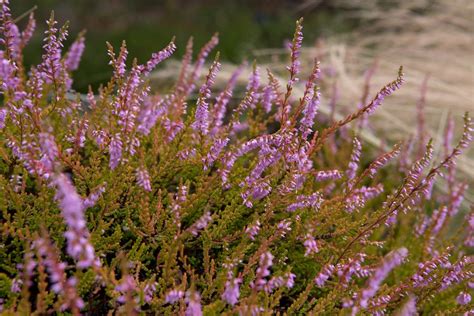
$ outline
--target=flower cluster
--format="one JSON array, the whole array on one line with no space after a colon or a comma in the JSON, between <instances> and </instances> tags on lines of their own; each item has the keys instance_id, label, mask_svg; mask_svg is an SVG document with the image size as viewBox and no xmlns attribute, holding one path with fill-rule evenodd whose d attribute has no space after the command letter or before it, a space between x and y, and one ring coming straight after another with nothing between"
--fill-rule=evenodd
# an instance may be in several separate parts
<instances>
[{"instance_id":1,"label":"flower cluster","mask_svg":"<svg viewBox=\"0 0 474 316\"><path fill-rule=\"evenodd\" d=\"M337 86L327 80L324 66L330 59L323 53L309 65L305 63L302 19L297 22L286 71L262 74L263 67L241 63L222 86L217 77L226 76L216 55L205 78L201 78L208 57L219 41L216 33L193 60L193 39L189 39L174 85L152 89L153 72L178 49L174 40L142 64L130 60L125 41L117 52L109 43L107 49L113 74L108 83L83 95L73 90L73 72L78 69L86 41L83 32L67 47L67 25L60 27L53 16L48 20L40 63L27 69L23 62L23 51L37 25L32 14L26 22L13 20L7 0L0 3L0 209L0 312L7 314L83 314L246 315L275 314L300 315L375 314L461 314L471 312L474 215L466 206L470 181L457 171L456 161L472 142L473 125L467 113L459 142L455 143L454 123L448 122L443 143L425 142L426 130L419 125L421 139L376 147L365 142L363 130L372 113L404 83L402 68L397 78L371 97L367 88L354 112L334 122ZM318 112L328 93L332 115ZM241 83L238 76L249 67L246 84ZM419 124L424 124L423 106L419 106ZM443 176L447 188L436 181ZM411 146L419 149L413 157ZM435 153L434 148L442 148L442 154ZM234 90L244 93L239 99Z\"/></svg>"}]
</instances>

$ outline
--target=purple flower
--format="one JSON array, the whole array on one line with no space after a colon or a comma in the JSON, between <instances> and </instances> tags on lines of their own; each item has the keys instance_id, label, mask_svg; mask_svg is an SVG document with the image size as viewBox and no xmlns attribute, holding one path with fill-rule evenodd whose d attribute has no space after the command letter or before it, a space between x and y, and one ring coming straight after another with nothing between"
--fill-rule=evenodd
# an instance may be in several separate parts
<instances>
[{"instance_id":1,"label":"purple flower","mask_svg":"<svg viewBox=\"0 0 474 316\"><path fill-rule=\"evenodd\" d=\"M413 316L418 315L416 305L416 297L413 295L409 295L408 299L402 307L400 311L400 315L407 316Z\"/></svg>"},{"instance_id":2,"label":"purple flower","mask_svg":"<svg viewBox=\"0 0 474 316\"><path fill-rule=\"evenodd\" d=\"M320 252L316 241L312 235L310 234L306 234L305 239L303 244L305 247L305 256L308 256L312 254Z\"/></svg>"},{"instance_id":3,"label":"purple flower","mask_svg":"<svg viewBox=\"0 0 474 316\"><path fill-rule=\"evenodd\" d=\"M4 128L5 127L7 114L8 113L6 109L2 108L1 110L0 108L0 130Z\"/></svg>"},{"instance_id":4,"label":"purple flower","mask_svg":"<svg viewBox=\"0 0 474 316\"><path fill-rule=\"evenodd\" d=\"M187 84L187 88L186 93L187 93L191 92L194 88L193 83L196 81L200 74L200 72L203 66L206 59L209 54L219 42L218 34L217 33L212 36L212 37L201 49L197 57L195 64L195 66L191 74Z\"/></svg>"},{"instance_id":5,"label":"purple flower","mask_svg":"<svg viewBox=\"0 0 474 316\"><path fill-rule=\"evenodd\" d=\"M173 289L166 294L165 301L166 303L173 304L177 302L179 300L184 296L184 292L180 290Z\"/></svg>"},{"instance_id":6,"label":"purple flower","mask_svg":"<svg viewBox=\"0 0 474 316\"><path fill-rule=\"evenodd\" d=\"M186 311L185 312L185 316L202 316L202 307L200 301L200 295L197 291L193 291L189 290L186 293L185 301L187 305Z\"/></svg>"},{"instance_id":7,"label":"purple flower","mask_svg":"<svg viewBox=\"0 0 474 316\"><path fill-rule=\"evenodd\" d=\"M239 278L235 278L231 280L227 280L225 285L225 289L221 297L221 298L229 304L233 306L237 303L240 295L239 288L239 283L240 285L243 281Z\"/></svg>"},{"instance_id":8,"label":"purple flower","mask_svg":"<svg viewBox=\"0 0 474 316\"><path fill-rule=\"evenodd\" d=\"M164 60L168 58L173 54L176 49L176 46L173 39L168 45L167 47L157 53L153 53L151 59L147 62L145 67L143 69L143 74L146 75L150 73L156 66Z\"/></svg>"},{"instance_id":9,"label":"purple flower","mask_svg":"<svg viewBox=\"0 0 474 316\"><path fill-rule=\"evenodd\" d=\"M318 209L323 201L321 194L318 192L316 192L310 195L300 195L296 197L296 202L291 204L287 207L287 211L292 212L293 212L299 209L307 207L310 207L314 209Z\"/></svg>"},{"instance_id":10,"label":"purple flower","mask_svg":"<svg viewBox=\"0 0 474 316\"><path fill-rule=\"evenodd\" d=\"M233 91L237 82L239 76L243 70L245 64L243 64L237 68L231 76L226 86L222 92L216 97L216 99L213 111L213 127L210 135L216 135L222 126L224 117L226 112L227 105L232 97Z\"/></svg>"},{"instance_id":11,"label":"purple flower","mask_svg":"<svg viewBox=\"0 0 474 316\"><path fill-rule=\"evenodd\" d=\"M399 89L404 82L403 75L403 69L404 68L400 67L397 79L383 87L377 94L375 97L369 104L362 108L362 110L366 112L369 115L373 113L382 103L385 98L386 97L390 95L395 91Z\"/></svg>"},{"instance_id":12,"label":"purple flower","mask_svg":"<svg viewBox=\"0 0 474 316\"><path fill-rule=\"evenodd\" d=\"M121 160L122 156L122 141L120 137L120 134L115 134L112 138L109 145L109 150L110 158L109 165L112 170L116 168L119 164Z\"/></svg>"},{"instance_id":13,"label":"purple flower","mask_svg":"<svg viewBox=\"0 0 474 316\"><path fill-rule=\"evenodd\" d=\"M303 116L300 123L301 123L301 129L303 133L303 138L306 139L308 135L312 132L312 128L314 123L314 119L317 113L319 107L320 101L320 93L318 88L317 87L313 93L313 96L306 104L303 110Z\"/></svg>"},{"instance_id":14,"label":"purple flower","mask_svg":"<svg viewBox=\"0 0 474 316\"><path fill-rule=\"evenodd\" d=\"M259 266L256 271L256 277L255 282L251 282L250 286L258 290L262 290L267 283L267 281L265 278L271 274L270 269L273 263L273 255L269 252L265 252L260 256L259 265Z\"/></svg>"},{"instance_id":15,"label":"purple flower","mask_svg":"<svg viewBox=\"0 0 474 316\"><path fill-rule=\"evenodd\" d=\"M30 13L27 25L24 30L21 34L21 47L25 47L26 45L32 37L35 29L36 27L36 21L34 18L34 12Z\"/></svg>"},{"instance_id":16,"label":"purple flower","mask_svg":"<svg viewBox=\"0 0 474 316\"><path fill-rule=\"evenodd\" d=\"M227 137L222 139L219 138L215 140L208 153L204 159L203 157L204 170L208 170L213 164L229 141L229 137L228 139Z\"/></svg>"},{"instance_id":17,"label":"purple flower","mask_svg":"<svg viewBox=\"0 0 474 316\"><path fill-rule=\"evenodd\" d=\"M151 192L152 188L151 189L150 177L148 172L145 167L142 166L136 170L136 177L138 185L142 187L145 191Z\"/></svg>"},{"instance_id":18,"label":"purple flower","mask_svg":"<svg viewBox=\"0 0 474 316\"><path fill-rule=\"evenodd\" d=\"M262 97L261 103L263 108L265 109L266 113L270 113L272 109L272 105L274 100L276 97L276 95L272 86L270 85L268 85L263 88Z\"/></svg>"},{"instance_id":19,"label":"purple flower","mask_svg":"<svg viewBox=\"0 0 474 316\"><path fill-rule=\"evenodd\" d=\"M54 16L52 14L50 18L47 22L48 28L45 33L46 37L44 40L45 44L43 45L44 53L42 57L42 63L37 67L41 72L43 79L48 83L58 82L63 76L63 79L68 79L68 75L64 73L64 69L61 64L61 50L63 46L63 41L68 33L64 29L58 32L58 30L56 27L57 21L54 20Z\"/></svg>"},{"instance_id":20,"label":"purple flower","mask_svg":"<svg viewBox=\"0 0 474 316\"><path fill-rule=\"evenodd\" d=\"M97 266L101 264L96 257L94 252L94 248L90 242L89 232L86 226L86 221L84 213L84 208L82 199L78 194L68 178L64 174L60 174L53 179L57 189L57 193L56 197L59 201L59 205L62 211L63 218L65 219L68 228L64 235L67 240L67 253L77 261L77 268L86 268L92 266Z\"/></svg>"},{"instance_id":21,"label":"purple flower","mask_svg":"<svg viewBox=\"0 0 474 316\"><path fill-rule=\"evenodd\" d=\"M83 204L84 208L89 208L94 206L105 191L107 183L105 181L103 184L96 188L90 193L88 197L83 200Z\"/></svg>"},{"instance_id":22,"label":"purple flower","mask_svg":"<svg viewBox=\"0 0 474 316\"><path fill-rule=\"evenodd\" d=\"M84 301L77 295L76 288L77 280L73 277L67 279L65 271L66 265L65 263L59 261L59 256L55 248L50 243L49 239L43 238L35 239L34 246L38 252L38 254L44 258L43 262L49 275L50 280L52 284L51 289L56 293L60 295L64 298L64 302L60 309L64 310L70 308L77 311L84 307Z\"/></svg>"},{"instance_id":23,"label":"purple flower","mask_svg":"<svg viewBox=\"0 0 474 316\"><path fill-rule=\"evenodd\" d=\"M73 71L77 69L79 65L85 46L85 41L83 36L80 36L71 46L65 57L66 58L64 63L67 70L69 71Z\"/></svg>"},{"instance_id":24,"label":"purple flower","mask_svg":"<svg viewBox=\"0 0 474 316\"><path fill-rule=\"evenodd\" d=\"M131 298L133 293L136 289L136 283L135 279L131 276L127 275L122 278L122 279L119 284L115 288L116 291L121 292L122 296L121 294L117 299L119 303L123 304L127 302L128 301L126 300Z\"/></svg>"},{"instance_id":25,"label":"purple flower","mask_svg":"<svg viewBox=\"0 0 474 316\"><path fill-rule=\"evenodd\" d=\"M107 42L108 50L108 54L111 59L111 60L108 65L112 65L114 69L114 76L115 78L119 78L123 77L126 71L126 62L128 54L128 49L127 51L125 41L123 41L121 47L118 57L116 57L111 44Z\"/></svg>"},{"instance_id":26,"label":"purple flower","mask_svg":"<svg viewBox=\"0 0 474 316\"><path fill-rule=\"evenodd\" d=\"M153 282L145 285L143 292L144 294L144 300L146 303L150 303L152 301L154 293L156 292L157 282Z\"/></svg>"},{"instance_id":27,"label":"purple flower","mask_svg":"<svg viewBox=\"0 0 474 316\"><path fill-rule=\"evenodd\" d=\"M326 282L332 275L334 271L335 267L331 264L328 264L324 266L321 271L317 276L314 281L318 287L322 288Z\"/></svg>"},{"instance_id":28,"label":"purple flower","mask_svg":"<svg viewBox=\"0 0 474 316\"><path fill-rule=\"evenodd\" d=\"M290 87L294 83L298 81L297 74L299 73L300 63L299 59L301 46L302 45L303 37L302 28L303 30L302 22L304 21L301 19L296 22L296 28L293 40L291 44L291 65L287 67L287 68L290 73L290 80L288 84Z\"/></svg>"},{"instance_id":29,"label":"purple flower","mask_svg":"<svg viewBox=\"0 0 474 316\"><path fill-rule=\"evenodd\" d=\"M290 289L294 287L296 275L292 273L286 273L285 277L286 279L285 286Z\"/></svg>"},{"instance_id":30,"label":"purple flower","mask_svg":"<svg viewBox=\"0 0 474 316\"><path fill-rule=\"evenodd\" d=\"M355 137L354 136L353 143L353 147L350 159L346 173L348 180L348 184L355 177L359 164L360 157L361 153L361 144L359 140Z\"/></svg>"},{"instance_id":31,"label":"purple flower","mask_svg":"<svg viewBox=\"0 0 474 316\"><path fill-rule=\"evenodd\" d=\"M368 276L370 270L362 266L362 264L366 258L366 254L362 253L357 253L354 257L349 259L347 263L343 264L339 264L336 266L337 270L337 274L339 277L342 284L346 287L354 274L360 277L364 277Z\"/></svg>"},{"instance_id":32,"label":"purple flower","mask_svg":"<svg viewBox=\"0 0 474 316\"><path fill-rule=\"evenodd\" d=\"M474 276L474 273L466 268L474 262L474 256L464 256L457 262L450 267L448 272L444 275L441 281L441 285L440 289L443 290L454 284L459 283L466 279L468 279Z\"/></svg>"},{"instance_id":33,"label":"purple flower","mask_svg":"<svg viewBox=\"0 0 474 316\"><path fill-rule=\"evenodd\" d=\"M260 221L257 220L253 225L247 227L245 231L249 237L252 241L255 240L255 237L258 233L260 229Z\"/></svg>"},{"instance_id":34,"label":"purple flower","mask_svg":"<svg viewBox=\"0 0 474 316\"><path fill-rule=\"evenodd\" d=\"M189 229L189 230L193 236L197 236L201 230L205 229L212 220L212 218L210 214L210 212L207 212L199 218Z\"/></svg>"},{"instance_id":35,"label":"purple flower","mask_svg":"<svg viewBox=\"0 0 474 316\"><path fill-rule=\"evenodd\" d=\"M315 176L315 180L319 182L329 180L334 180L339 179L342 177L342 173L338 170L327 170L323 171L320 171L316 172Z\"/></svg>"},{"instance_id":36,"label":"purple flower","mask_svg":"<svg viewBox=\"0 0 474 316\"><path fill-rule=\"evenodd\" d=\"M437 256L429 260L419 263L417 272L411 277L412 283L414 288L424 287L427 286L434 281L435 273L436 269L445 266L449 265L449 254L444 254L446 255Z\"/></svg>"},{"instance_id":37,"label":"purple flower","mask_svg":"<svg viewBox=\"0 0 474 316\"><path fill-rule=\"evenodd\" d=\"M358 189L353 190L351 194L347 198L345 202L347 212L352 212L357 209L360 209L364 207L367 201L373 198L382 193L384 189L382 184L378 184L377 186L373 187L366 187L364 186Z\"/></svg>"},{"instance_id":38,"label":"purple flower","mask_svg":"<svg viewBox=\"0 0 474 316\"><path fill-rule=\"evenodd\" d=\"M218 54L215 60L210 69L205 83L201 88L199 92L199 97L197 101L195 116L195 120L192 125L193 129L200 131L203 135L207 135L209 131L209 106L208 101L211 96L211 88L214 83L216 75L220 68L220 64L218 61Z\"/></svg>"},{"instance_id":39,"label":"purple flower","mask_svg":"<svg viewBox=\"0 0 474 316\"><path fill-rule=\"evenodd\" d=\"M23 281L20 279L13 279L11 283L10 291L13 293L19 293L21 292L21 288L23 284Z\"/></svg>"},{"instance_id":40,"label":"purple flower","mask_svg":"<svg viewBox=\"0 0 474 316\"><path fill-rule=\"evenodd\" d=\"M394 268L402 263L408 254L407 248L401 248L388 254L383 260L382 264L377 268L373 274L369 279L365 288L361 291L359 299L359 303L362 308L368 308L368 300L373 297L378 290L380 285L390 272ZM358 309L354 306L355 310Z\"/></svg>"},{"instance_id":41,"label":"purple flower","mask_svg":"<svg viewBox=\"0 0 474 316\"><path fill-rule=\"evenodd\" d=\"M469 293L463 292L459 292L461 293L457 296L456 300L459 305L466 305L470 303L471 301L471 295Z\"/></svg>"}]
</instances>

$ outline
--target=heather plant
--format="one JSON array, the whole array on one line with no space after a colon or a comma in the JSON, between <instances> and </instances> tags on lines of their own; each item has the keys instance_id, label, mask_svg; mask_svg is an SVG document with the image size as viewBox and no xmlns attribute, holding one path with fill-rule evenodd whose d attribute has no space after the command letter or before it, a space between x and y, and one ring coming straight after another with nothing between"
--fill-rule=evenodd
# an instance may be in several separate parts
<instances>
[{"instance_id":1,"label":"heather plant","mask_svg":"<svg viewBox=\"0 0 474 316\"><path fill-rule=\"evenodd\" d=\"M264 81L259 67L254 64L242 99L232 98L244 65L236 70L223 90L216 90L215 83L221 67L218 52L203 79L206 59L218 43L217 34L201 49L193 63L193 42L190 38L176 82L168 91L152 92L148 75L177 49L173 41L143 64L129 60L126 43L117 50L109 44L107 51L114 74L107 84L83 96L72 91L72 72L77 69L85 45L82 33L66 51L67 26L58 28L53 15L48 19L41 63L25 70L21 53L36 25L32 14L23 32L13 21L6 0L1 1L2 48L0 52L2 104L0 111L0 208L1 212L0 307L3 314L56 313L101 315L109 313L174 315L345 314L472 314L473 216L462 200L468 184L456 175L456 159L471 143L473 128L469 114L465 115L462 135L454 141L452 123L447 127L442 158L434 159L432 141L423 144L423 153L411 153L410 144L401 142L381 151L366 146L352 124L367 118L405 82L401 67L398 76L353 113L338 122L317 114L324 82L318 60L310 70L302 96L295 95L294 88L303 79L299 57L303 39L302 20L297 21L290 55L286 88L269 69ZM447 191L435 181L443 176L450 185Z\"/></svg>"}]
</instances>

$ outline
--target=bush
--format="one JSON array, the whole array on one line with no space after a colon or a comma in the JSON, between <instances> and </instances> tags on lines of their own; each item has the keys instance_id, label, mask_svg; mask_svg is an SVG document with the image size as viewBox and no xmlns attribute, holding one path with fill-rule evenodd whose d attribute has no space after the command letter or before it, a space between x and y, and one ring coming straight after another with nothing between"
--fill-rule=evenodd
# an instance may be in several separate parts
<instances>
[{"instance_id":1,"label":"bush","mask_svg":"<svg viewBox=\"0 0 474 316\"><path fill-rule=\"evenodd\" d=\"M221 65L217 54L199 91L196 103L191 100L207 56L219 42L215 35L192 62L192 39L189 43L175 85L166 93L152 94L147 77L159 63L171 56L176 48L173 41L146 63L126 66L128 52L125 43L117 53L109 44L108 52L114 72L108 84L84 97L71 90L72 72L77 69L85 43L81 33L65 54L61 54L68 27L57 28L53 15L48 22L41 63L27 71L22 62L22 51L36 26L32 15L23 33L13 22L6 0L2 2L1 16L4 49L0 52L2 104L0 111L0 155L1 215L0 294L3 313L83 313L95 315L113 312L128 314L271 314L400 313L404 315L469 312L472 259L466 252L473 244L471 211L468 225L453 225L465 213L460 206L467 184L455 178L455 160L472 140L472 122L466 113L464 131L457 145L451 146L451 129L446 130L445 157L438 163L432 162L433 143L428 142L424 155L412 158L407 144L395 144L392 149L374 158L374 149L363 149L358 136L350 137L347 128L351 122L367 117L404 82L401 68L397 79L383 87L367 105L340 121L332 122L324 117L315 125L320 97L318 85L322 84L319 62L315 63L300 99L292 93L299 80L303 22L298 20L291 50L287 89L281 88L277 77L268 70L268 84L263 83L255 64L242 100L231 99L241 68L236 71L225 88L214 96L212 89ZM447 195L433 185L441 174L450 185Z\"/></svg>"}]
</instances>

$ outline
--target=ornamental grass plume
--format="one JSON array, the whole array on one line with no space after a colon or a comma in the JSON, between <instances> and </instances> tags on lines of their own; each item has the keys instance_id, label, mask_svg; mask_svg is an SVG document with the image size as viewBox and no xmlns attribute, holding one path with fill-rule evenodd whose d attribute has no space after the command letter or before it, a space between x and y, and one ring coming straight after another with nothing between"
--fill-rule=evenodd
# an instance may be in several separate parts
<instances>
[{"instance_id":1,"label":"ornamental grass plume","mask_svg":"<svg viewBox=\"0 0 474 316\"><path fill-rule=\"evenodd\" d=\"M219 42L216 33L193 60L193 40L189 40L174 86L153 92L148 75L177 50L173 40L144 63L128 60L129 54L125 41L117 52L109 43L103 52L110 57L111 81L83 97L73 90L73 72L78 68L86 40L83 33L66 49L67 25L59 27L53 15L48 21L41 62L27 70L23 64L23 51L36 25L33 15L16 25L6 0L1 1L0 12L1 39L0 62L0 246L0 311L6 314L79 314L102 315L110 313L177 315L228 314L254 315L267 314L301 315L364 314L461 314L471 312L473 216L463 197L470 184L457 169L456 160L471 145L473 129L469 114L465 114L463 131L457 144L453 126L447 127L444 144L423 143L423 154L410 152L410 142L386 143L390 150L370 146L359 132L368 125L358 123L382 105L404 82L402 68L397 78L371 97L367 95L355 112L337 121L317 111L325 93L333 103L339 92L326 82L322 71L325 59L306 66L299 57L303 43L302 20L297 22L288 63L289 74L267 71L267 80L260 75L260 69L254 62L247 84L241 85L237 79L248 67L244 62L222 88L217 84L221 66L217 56L205 78L200 77L207 58ZM441 145L445 152L440 158L433 155L433 147ZM450 183L448 191L436 181L443 176ZM280 76L286 76L286 86L280 84ZM234 91L243 91L242 99L234 95Z\"/></svg>"}]
</instances>

